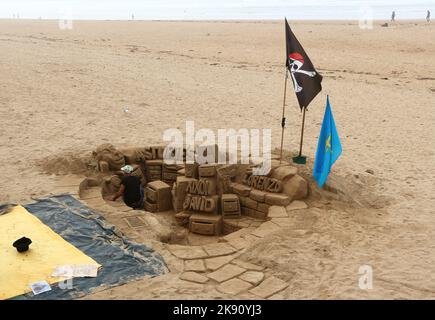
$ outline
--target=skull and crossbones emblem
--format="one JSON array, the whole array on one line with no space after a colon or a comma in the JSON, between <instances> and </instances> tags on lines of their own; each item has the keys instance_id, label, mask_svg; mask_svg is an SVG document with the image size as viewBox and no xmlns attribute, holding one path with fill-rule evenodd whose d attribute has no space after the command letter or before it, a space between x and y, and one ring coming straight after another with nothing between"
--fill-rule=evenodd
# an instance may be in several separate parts
<instances>
[{"instance_id":1,"label":"skull and crossbones emblem","mask_svg":"<svg viewBox=\"0 0 435 320\"><path fill-rule=\"evenodd\" d=\"M307 75L310 77L314 77L317 73L314 71L309 71L303 70L301 69L304 64L304 58L300 53L296 52L295 52L288 55L289 63L290 70L292 79L294 84L294 88L296 93L301 92L303 89L298 83L295 76L295 73L299 73Z\"/></svg>"}]
</instances>

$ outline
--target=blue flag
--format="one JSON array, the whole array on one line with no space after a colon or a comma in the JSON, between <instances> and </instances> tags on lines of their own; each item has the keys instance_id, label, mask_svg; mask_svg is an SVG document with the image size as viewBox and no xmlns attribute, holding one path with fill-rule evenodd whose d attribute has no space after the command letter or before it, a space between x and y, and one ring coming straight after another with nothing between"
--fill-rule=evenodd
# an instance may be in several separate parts
<instances>
[{"instance_id":1,"label":"blue flag","mask_svg":"<svg viewBox=\"0 0 435 320\"><path fill-rule=\"evenodd\" d=\"M332 166L341 154L342 152L342 148L335 124L331 110L329 100L329 96L327 96L326 110L325 113L319 138L318 143L315 161L314 164L313 177L317 182L318 186L322 187L326 181Z\"/></svg>"}]
</instances>

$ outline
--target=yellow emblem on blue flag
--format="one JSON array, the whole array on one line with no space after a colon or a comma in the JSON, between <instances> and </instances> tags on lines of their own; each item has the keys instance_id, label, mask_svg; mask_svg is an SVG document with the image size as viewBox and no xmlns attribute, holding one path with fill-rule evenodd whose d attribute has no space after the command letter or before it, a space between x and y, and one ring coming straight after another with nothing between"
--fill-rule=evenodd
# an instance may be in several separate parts
<instances>
[{"instance_id":1,"label":"yellow emblem on blue flag","mask_svg":"<svg viewBox=\"0 0 435 320\"><path fill-rule=\"evenodd\" d=\"M322 187L326 181L332 166L341 154L342 152L342 148L331 109L328 95L327 99L326 108L321 130L319 137L313 172L313 178L316 180L319 187Z\"/></svg>"},{"instance_id":2,"label":"yellow emblem on blue flag","mask_svg":"<svg viewBox=\"0 0 435 320\"><path fill-rule=\"evenodd\" d=\"M331 139L331 135L329 135L326 141L325 149L325 153L326 152L330 151L332 154Z\"/></svg>"}]
</instances>

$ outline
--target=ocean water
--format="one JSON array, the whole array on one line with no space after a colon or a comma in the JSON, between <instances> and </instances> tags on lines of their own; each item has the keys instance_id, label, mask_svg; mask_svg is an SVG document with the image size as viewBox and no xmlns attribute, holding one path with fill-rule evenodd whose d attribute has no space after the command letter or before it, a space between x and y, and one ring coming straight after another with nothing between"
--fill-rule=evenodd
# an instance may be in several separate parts
<instances>
[{"instance_id":1,"label":"ocean water","mask_svg":"<svg viewBox=\"0 0 435 320\"><path fill-rule=\"evenodd\" d=\"M427 10L435 13L435 0L369 0L305 0L301 1L287 0L135 0L0 0L0 18L61 19L132 20L134 14L134 20L209 20L242 19L281 19L285 16L291 20L308 19L337 20L346 19L357 20L362 18L383 19L389 19L393 10L396 12L396 19L425 19Z\"/></svg>"}]
</instances>

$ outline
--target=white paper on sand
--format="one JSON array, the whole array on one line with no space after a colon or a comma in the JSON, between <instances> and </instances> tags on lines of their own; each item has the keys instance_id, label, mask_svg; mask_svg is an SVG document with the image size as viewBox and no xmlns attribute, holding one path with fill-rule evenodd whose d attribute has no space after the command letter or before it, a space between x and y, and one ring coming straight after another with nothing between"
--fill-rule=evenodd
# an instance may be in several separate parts
<instances>
[{"instance_id":1,"label":"white paper on sand","mask_svg":"<svg viewBox=\"0 0 435 320\"><path fill-rule=\"evenodd\" d=\"M54 277L77 278L78 277L97 277L98 270L98 266L96 265L64 265L62 266L57 266L53 272L52 275Z\"/></svg>"},{"instance_id":2,"label":"white paper on sand","mask_svg":"<svg viewBox=\"0 0 435 320\"><path fill-rule=\"evenodd\" d=\"M38 282L31 283L30 286L34 295L37 295L51 290L51 288L49 284L45 281L36 281Z\"/></svg>"}]
</instances>

